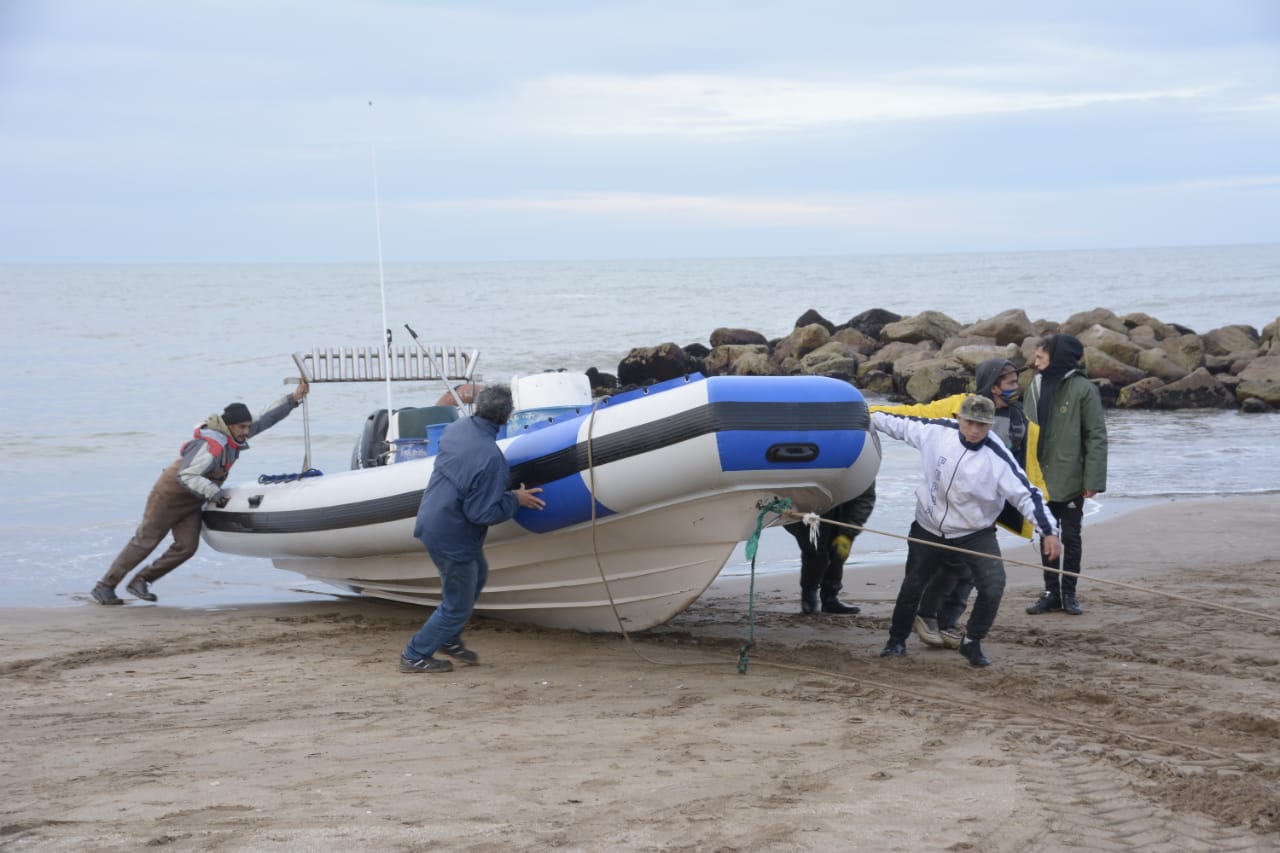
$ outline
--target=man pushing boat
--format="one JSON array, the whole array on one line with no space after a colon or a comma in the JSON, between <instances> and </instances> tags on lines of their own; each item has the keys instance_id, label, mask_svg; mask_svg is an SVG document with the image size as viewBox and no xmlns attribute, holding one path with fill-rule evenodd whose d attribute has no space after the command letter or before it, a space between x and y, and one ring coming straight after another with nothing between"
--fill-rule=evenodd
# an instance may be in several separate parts
<instances>
[{"instance_id":1,"label":"man pushing boat","mask_svg":"<svg viewBox=\"0 0 1280 853\"><path fill-rule=\"evenodd\" d=\"M223 486L230 470L242 451L248 449L248 439L281 421L299 405L310 389L303 379L293 392L279 399L255 418L242 402L229 403L221 414L212 414L194 430L193 437L182 445L179 458L164 469L148 496L142 520L132 537L91 593L99 605L123 605L115 590L116 586L172 532L173 542L169 548L129 582L126 589L134 597L154 603L158 599L149 586L194 556L198 548L203 508L207 502L224 503Z\"/></svg>"},{"instance_id":2,"label":"man pushing boat","mask_svg":"<svg viewBox=\"0 0 1280 853\"><path fill-rule=\"evenodd\" d=\"M485 585L489 568L482 549L489 527L511 519L520 507L542 510L545 506L537 488L506 489L510 474L507 460L496 442L499 430L510 418L514 406L510 390L505 384L485 387L476 396L475 414L451 423L442 434L432 472L419 507L414 535L426 548L441 577L441 603L407 644L398 665L401 672L445 672L453 669L451 661L434 657L436 650L465 664L478 664L478 654L465 647L460 636Z\"/></svg>"}]
</instances>

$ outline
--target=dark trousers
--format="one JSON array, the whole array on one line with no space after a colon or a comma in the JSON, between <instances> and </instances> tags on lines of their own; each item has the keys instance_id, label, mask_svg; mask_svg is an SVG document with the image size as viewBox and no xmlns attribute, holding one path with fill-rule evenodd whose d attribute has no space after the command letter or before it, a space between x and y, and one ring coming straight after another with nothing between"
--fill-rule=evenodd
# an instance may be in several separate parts
<instances>
[{"instance_id":1,"label":"dark trousers","mask_svg":"<svg viewBox=\"0 0 1280 853\"><path fill-rule=\"evenodd\" d=\"M1071 501L1063 502L1049 501L1047 505L1059 523L1063 555L1061 569L1079 575L1082 562L1082 537L1083 497ZM1061 575L1055 572L1045 572L1043 576L1046 591L1060 597L1075 596L1078 578L1073 576ZM1042 565L1055 568L1059 567L1056 562L1050 560L1042 555Z\"/></svg>"},{"instance_id":2,"label":"dark trousers","mask_svg":"<svg viewBox=\"0 0 1280 853\"><path fill-rule=\"evenodd\" d=\"M802 590L820 589L820 595L823 601L836 597L841 590L845 560L840 558L833 546L835 537L842 534L856 538L857 532L820 523L817 547L812 544L808 525L800 522L785 525L785 529L795 537L798 543L801 555L800 585Z\"/></svg>"},{"instance_id":3,"label":"dark trousers","mask_svg":"<svg viewBox=\"0 0 1280 853\"><path fill-rule=\"evenodd\" d=\"M114 588L171 533L173 538L172 544L144 570L136 576L149 583L155 582L192 557L199 547L204 499L189 493L174 494L172 489L162 488L158 485L149 495L142 520L132 537L113 562L101 582Z\"/></svg>"},{"instance_id":4,"label":"dark trousers","mask_svg":"<svg viewBox=\"0 0 1280 853\"><path fill-rule=\"evenodd\" d=\"M919 615L926 617L935 617L941 629L955 628L968 603L968 599L974 588L973 577L967 565L961 561L948 559L946 563L937 571L925 587L919 606Z\"/></svg>"},{"instance_id":5,"label":"dark trousers","mask_svg":"<svg viewBox=\"0 0 1280 853\"><path fill-rule=\"evenodd\" d=\"M914 521L909 532L913 541L909 543L904 578L895 604L890 631L890 641L904 642L910 634L913 622L919 608L924 589L937 572L950 560L962 561L972 574L977 596L965 633L971 639L979 640L986 637L997 615L1005 584L1005 572L994 527L953 539L944 539L925 530ZM979 552L990 556L984 557L956 553L932 547L930 542Z\"/></svg>"}]
</instances>

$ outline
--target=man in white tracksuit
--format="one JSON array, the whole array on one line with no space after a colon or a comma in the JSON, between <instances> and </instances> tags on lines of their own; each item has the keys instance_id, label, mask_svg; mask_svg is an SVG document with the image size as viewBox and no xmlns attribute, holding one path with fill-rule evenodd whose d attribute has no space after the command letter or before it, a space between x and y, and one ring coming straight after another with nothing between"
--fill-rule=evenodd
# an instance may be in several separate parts
<instances>
[{"instance_id":1,"label":"man in white tracksuit","mask_svg":"<svg viewBox=\"0 0 1280 853\"><path fill-rule=\"evenodd\" d=\"M880 656L903 656L923 590L936 571L950 559L965 562L973 573L977 596L959 651L976 668L991 663L979 647L996 618L1005 583L1005 571L995 533L995 521L1008 502L1033 523L1042 538L1042 552L1054 560L1061 550L1056 523L1040 493L999 438L990 436L996 413L991 398L970 394L962 403L956 419L930 419L876 412L870 417L874 428L887 436L904 441L919 450L925 479L917 491L916 512L911 531L904 579L897 598L888 641ZM930 542L978 552L988 557L957 553L932 546Z\"/></svg>"}]
</instances>

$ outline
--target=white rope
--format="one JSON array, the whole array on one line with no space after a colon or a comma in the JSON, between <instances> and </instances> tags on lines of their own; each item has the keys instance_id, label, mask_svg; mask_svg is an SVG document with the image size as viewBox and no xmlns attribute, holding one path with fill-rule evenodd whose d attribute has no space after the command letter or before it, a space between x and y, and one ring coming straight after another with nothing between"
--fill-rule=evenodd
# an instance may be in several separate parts
<instances>
[{"instance_id":1,"label":"white rope","mask_svg":"<svg viewBox=\"0 0 1280 853\"><path fill-rule=\"evenodd\" d=\"M1276 615L1253 611L1222 604L1097 576L1070 572L1061 569L1026 562L1001 556L1002 562L1077 578L1184 601L1202 606L1280 622L1280 615ZM993 558L990 554L918 539L908 536L870 528L864 526L821 519L823 523L898 539L920 545L988 559ZM786 510L783 514L794 516L801 515L793 510Z\"/></svg>"}]
</instances>

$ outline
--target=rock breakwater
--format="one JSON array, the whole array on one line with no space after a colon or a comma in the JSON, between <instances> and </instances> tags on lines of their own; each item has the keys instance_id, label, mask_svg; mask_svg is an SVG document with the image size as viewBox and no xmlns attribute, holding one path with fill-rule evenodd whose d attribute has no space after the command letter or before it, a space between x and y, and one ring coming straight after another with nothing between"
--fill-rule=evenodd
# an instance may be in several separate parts
<instances>
[{"instance_id":1,"label":"rock breakwater","mask_svg":"<svg viewBox=\"0 0 1280 853\"><path fill-rule=\"evenodd\" d=\"M644 386L694 372L710 375L823 375L842 379L871 394L923 403L971 389L975 366L986 358L1008 358L1020 368L1029 368L1037 342L1047 334L1066 333L1078 337L1085 346L1083 366L1108 406L1141 409L1236 408L1250 412L1280 411L1280 317L1271 320L1261 331L1247 324L1228 325L1202 333L1140 313L1121 315L1098 307L1058 321L1029 319L1024 310L1012 309L966 324L934 310L905 317L883 309L871 309L837 325L812 309L799 316L788 336L772 339L751 329L716 328L707 341L681 345L671 342L631 349L618 365L616 378L592 369L589 373L597 393ZM1024 386L1034 373L1028 369L1022 372Z\"/></svg>"}]
</instances>

